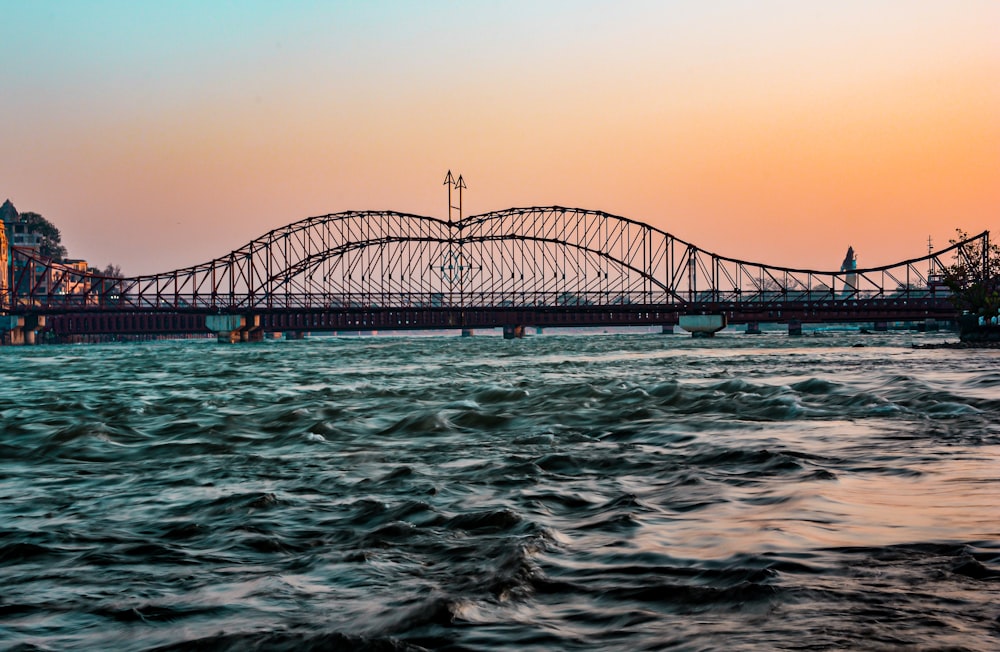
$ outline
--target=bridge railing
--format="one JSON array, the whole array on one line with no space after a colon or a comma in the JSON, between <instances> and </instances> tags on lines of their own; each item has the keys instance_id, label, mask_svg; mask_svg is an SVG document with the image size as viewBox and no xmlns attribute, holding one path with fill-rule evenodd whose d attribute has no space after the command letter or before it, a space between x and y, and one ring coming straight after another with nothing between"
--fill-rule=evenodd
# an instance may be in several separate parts
<instances>
[{"instance_id":1,"label":"bridge railing","mask_svg":"<svg viewBox=\"0 0 1000 652\"><path fill-rule=\"evenodd\" d=\"M600 292L578 293L540 292L517 292L499 296L493 293L308 294L288 293L251 297L216 297L184 294L159 298L126 294L99 297L70 294L53 294L42 301L21 299L15 302L15 309L32 312L145 311L243 312L310 310L331 311L357 309L511 308L563 309L605 307L656 306L679 310L699 310L706 306L728 306L742 310L766 310L795 305L825 307L836 305L849 306L878 301L885 303L931 299L946 300L951 296L947 290L923 289L885 293L877 291L835 292L763 292L748 296L738 292L705 292L694 295L690 301L682 301L667 293L620 293Z\"/></svg>"}]
</instances>

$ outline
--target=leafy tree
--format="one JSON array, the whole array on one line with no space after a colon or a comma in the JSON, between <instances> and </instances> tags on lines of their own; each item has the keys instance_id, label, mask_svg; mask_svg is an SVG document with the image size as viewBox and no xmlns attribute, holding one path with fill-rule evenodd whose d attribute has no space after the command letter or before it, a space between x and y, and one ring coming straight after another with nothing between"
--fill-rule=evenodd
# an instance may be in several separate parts
<instances>
[{"instance_id":1,"label":"leafy tree","mask_svg":"<svg viewBox=\"0 0 1000 652\"><path fill-rule=\"evenodd\" d=\"M103 269L97 267L89 266L86 271L92 275L110 278L126 278L118 265L109 264Z\"/></svg>"},{"instance_id":2,"label":"leafy tree","mask_svg":"<svg viewBox=\"0 0 1000 652\"><path fill-rule=\"evenodd\" d=\"M953 291L956 308L978 315L996 315L1000 304L1000 246L985 239L981 239L965 245L955 253L955 262L944 270L943 283ZM948 242L953 245L966 241L970 236L960 228L956 230L956 236Z\"/></svg>"},{"instance_id":3,"label":"leafy tree","mask_svg":"<svg viewBox=\"0 0 1000 652\"><path fill-rule=\"evenodd\" d=\"M109 263L101 272L101 274L108 277L119 278L124 278L124 277L119 266Z\"/></svg>"},{"instance_id":4,"label":"leafy tree","mask_svg":"<svg viewBox=\"0 0 1000 652\"><path fill-rule=\"evenodd\" d=\"M19 220L22 224L26 224L32 232L40 235L40 245L39 252L42 256L50 258L56 262L61 262L67 255L67 250L61 243L61 235L59 229L40 214L32 212L24 212L19 214Z\"/></svg>"}]
</instances>

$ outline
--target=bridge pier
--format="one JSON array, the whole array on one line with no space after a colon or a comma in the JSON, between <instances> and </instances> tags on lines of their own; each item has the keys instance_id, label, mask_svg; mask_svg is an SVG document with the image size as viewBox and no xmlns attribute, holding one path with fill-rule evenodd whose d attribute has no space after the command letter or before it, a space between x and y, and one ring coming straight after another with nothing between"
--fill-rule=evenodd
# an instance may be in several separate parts
<instances>
[{"instance_id":1,"label":"bridge pier","mask_svg":"<svg viewBox=\"0 0 1000 652\"><path fill-rule=\"evenodd\" d=\"M258 342L263 341L264 332L260 323L261 322L260 315L251 315L244 318L244 324L240 331L240 341L245 342Z\"/></svg>"},{"instance_id":2,"label":"bridge pier","mask_svg":"<svg viewBox=\"0 0 1000 652\"><path fill-rule=\"evenodd\" d=\"M875 332L888 332L888 322L884 321L876 321L873 328Z\"/></svg>"},{"instance_id":3,"label":"bridge pier","mask_svg":"<svg viewBox=\"0 0 1000 652\"><path fill-rule=\"evenodd\" d=\"M661 334L667 335L671 335L675 334L674 325L670 324L662 324L661 327Z\"/></svg>"},{"instance_id":4,"label":"bridge pier","mask_svg":"<svg viewBox=\"0 0 1000 652\"><path fill-rule=\"evenodd\" d=\"M474 335L474 330L471 328L462 328L461 333L461 337L473 337Z\"/></svg>"},{"instance_id":5,"label":"bridge pier","mask_svg":"<svg viewBox=\"0 0 1000 652\"><path fill-rule=\"evenodd\" d=\"M24 321L23 332L24 345L35 345L37 342L37 333L38 321L41 321L44 326L44 317L27 316Z\"/></svg>"},{"instance_id":6,"label":"bridge pier","mask_svg":"<svg viewBox=\"0 0 1000 652\"><path fill-rule=\"evenodd\" d=\"M0 317L0 331L10 334L6 339L10 345L24 345L24 333L23 329L25 322L25 318L13 315L9 315Z\"/></svg>"},{"instance_id":7,"label":"bridge pier","mask_svg":"<svg viewBox=\"0 0 1000 652\"><path fill-rule=\"evenodd\" d=\"M32 315L26 316L9 315L0 317L0 335L7 334L3 339L10 345L32 345L36 343L37 330L45 325L45 317Z\"/></svg>"},{"instance_id":8,"label":"bridge pier","mask_svg":"<svg viewBox=\"0 0 1000 652\"><path fill-rule=\"evenodd\" d=\"M794 319L789 321L787 325L788 331L789 336L802 336L802 325L800 321Z\"/></svg>"},{"instance_id":9,"label":"bridge pier","mask_svg":"<svg viewBox=\"0 0 1000 652\"><path fill-rule=\"evenodd\" d=\"M13 317L12 319L18 320L19 327L11 329L12 343L27 345L35 345L37 342L37 336L38 330L44 327L46 323L46 317L43 315L28 315L24 317Z\"/></svg>"},{"instance_id":10,"label":"bridge pier","mask_svg":"<svg viewBox=\"0 0 1000 652\"><path fill-rule=\"evenodd\" d=\"M206 315L206 327L217 335L217 341L221 343L235 343L241 340L241 332L246 324L246 318L241 315L225 315Z\"/></svg>"},{"instance_id":11,"label":"bridge pier","mask_svg":"<svg viewBox=\"0 0 1000 652\"><path fill-rule=\"evenodd\" d=\"M759 322L748 322L746 326L745 334L750 335L758 335L762 332L760 327Z\"/></svg>"},{"instance_id":12,"label":"bridge pier","mask_svg":"<svg viewBox=\"0 0 1000 652\"><path fill-rule=\"evenodd\" d=\"M714 337L714 334L726 327L727 323L726 315L722 314L714 314L712 315L681 315L679 318L679 324L681 328L691 333L692 337Z\"/></svg>"},{"instance_id":13,"label":"bridge pier","mask_svg":"<svg viewBox=\"0 0 1000 652\"><path fill-rule=\"evenodd\" d=\"M525 327L522 325L503 325L503 337L508 340L515 339L520 339L524 337L525 333Z\"/></svg>"}]
</instances>

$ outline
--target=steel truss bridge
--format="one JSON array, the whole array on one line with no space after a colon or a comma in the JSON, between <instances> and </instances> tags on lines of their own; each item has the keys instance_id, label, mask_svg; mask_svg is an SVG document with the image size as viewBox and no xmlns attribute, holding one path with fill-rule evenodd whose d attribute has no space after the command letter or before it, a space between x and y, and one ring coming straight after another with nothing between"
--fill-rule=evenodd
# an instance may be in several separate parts
<instances>
[{"instance_id":1,"label":"steel truss bridge","mask_svg":"<svg viewBox=\"0 0 1000 652\"><path fill-rule=\"evenodd\" d=\"M388 211L354 211L311 217L271 231L224 256L202 264L158 274L125 278L106 277L52 262L15 247L0 312L32 319L52 335L194 333L205 332L208 315L239 315L249 320L243 329L284 332L545 326L674 325L682 315L721 314L731 323L888 322L954 318L955 310L949 291L940 283L940 271L958 260L977 265L975 258L988 249L988 231L923 257L881 267L831 271L785 268L716 255L650 225L599 211L553 206L515 208L452 220Z\"/></svg>"}]
</instances>

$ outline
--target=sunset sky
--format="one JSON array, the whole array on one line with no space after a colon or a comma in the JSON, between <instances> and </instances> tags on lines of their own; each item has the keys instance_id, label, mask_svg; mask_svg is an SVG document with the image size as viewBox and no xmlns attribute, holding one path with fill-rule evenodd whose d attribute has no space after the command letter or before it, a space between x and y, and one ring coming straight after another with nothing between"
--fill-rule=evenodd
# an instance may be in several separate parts
<instances>
[{"instance_id":1,"label":"sunset sky","mask_svg":"<svg viewBox=\"0 0 1000 652\"><path fill-rule=\"evenodd\" d=\"M445 172L464 174L466 215L517 206L556 204L602 210L650 223L712 252L779 265L837 269L850 244L865 267L926 254L928 236L943 247L956 228L1000 231L1000 3L996 0L730 1L282 2L32 2L0 0L0 199L43 214L60 228L69 253L101 267L113 261L128 275L164 271L221 256L264 232L310 215L379 208L446 217Z\"/></svg>"}]
</instances>

